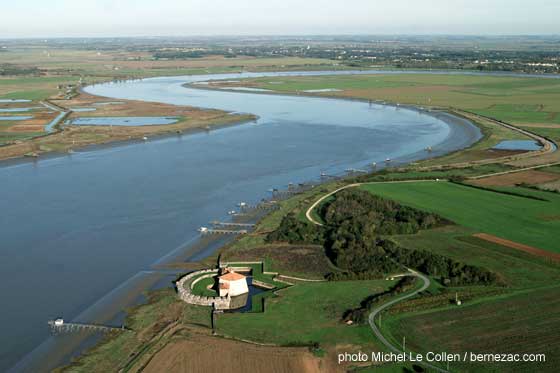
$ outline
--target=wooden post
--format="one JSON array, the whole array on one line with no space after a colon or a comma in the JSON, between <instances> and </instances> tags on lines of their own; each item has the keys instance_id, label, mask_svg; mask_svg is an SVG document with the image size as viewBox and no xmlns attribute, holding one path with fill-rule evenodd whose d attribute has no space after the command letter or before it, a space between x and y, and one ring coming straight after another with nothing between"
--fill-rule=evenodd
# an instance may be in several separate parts
<instances>
[{"instance_id":1,"label":"wooden post","mask_svg":"<svg viewBox=\"0 0 560 373\"><path fill-rule=\"evenodd\" d=\"M212 303L211 318L211 322L212 334L214 335L216 334L215 319L215 302Z\"/></svg>"}]
</instances>

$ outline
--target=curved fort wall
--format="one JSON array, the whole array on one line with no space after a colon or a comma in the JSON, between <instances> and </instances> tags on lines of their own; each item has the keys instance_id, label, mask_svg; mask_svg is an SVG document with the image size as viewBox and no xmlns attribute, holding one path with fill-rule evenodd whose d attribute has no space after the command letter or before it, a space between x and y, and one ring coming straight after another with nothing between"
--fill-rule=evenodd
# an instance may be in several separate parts
<instances>
[{"instance_id":1,"label":"curved fort wall","mask_svg":"<svg viewBox=\"0 0 560 373\"><path fill-rule=\"evenodd\" d=\"M212 297L196 295L192 293L192 288L195 284L203 279L215 276L218 274L218 269L207 269L204 270L193 272L183 277L176 282L177 291L180 299L190 304L205 306L210 306L214 305L216 309L228 309L231 301L230 297Z\"/></svg>"}]
</instances>

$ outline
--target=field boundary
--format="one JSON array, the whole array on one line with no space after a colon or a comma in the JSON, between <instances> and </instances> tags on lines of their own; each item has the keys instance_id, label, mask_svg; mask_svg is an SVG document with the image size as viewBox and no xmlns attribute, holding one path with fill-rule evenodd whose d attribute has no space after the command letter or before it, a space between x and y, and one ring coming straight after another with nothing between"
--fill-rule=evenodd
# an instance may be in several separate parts
<instances>
[{"instance_id":1,"label":"field boundary","mask_svg":"<svg viewBox=\"0 0 560 373\"><path fill-rule=\"evenodd\" d=\"M477 233L473 235L473 236L492 243L498 244L502 246L525 252L533 255L552 260L556 262L560 262L560 254L554 253L530 246L513 241L498 237L490 234L484 233Z\"/></svg>"}]
</instances>

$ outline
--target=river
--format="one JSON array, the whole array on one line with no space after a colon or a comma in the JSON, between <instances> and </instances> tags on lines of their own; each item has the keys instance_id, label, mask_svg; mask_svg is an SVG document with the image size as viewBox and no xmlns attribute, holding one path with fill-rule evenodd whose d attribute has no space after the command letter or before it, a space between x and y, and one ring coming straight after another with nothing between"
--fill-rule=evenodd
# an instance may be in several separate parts
<instances>
[{"instance_id":1,"label":"river","mask_svg":"<svg viewBox=\"0 0 560 373\"><path fill-rule=\"evenodd\" d=\"M169 286L169 280L153 266L174 253L183 260L192 254L192 242L196 242L198 227L216 219L227 219L227 213L239 201L258 202L273 187L285 187L288 182L300 182L317 179L321 173L340 174L347 168L365 169L373 161L381 164L386 159L409 161L445 153L468 146L481 137L480 131L466 121L441 113L431 113L358 101L298 96L271 95L186 88L182 84L212 79L236 79L244 77L290 75L316 75L325 73L281 73L237 74L158 78L90 86L87 93L113 98L152 101L257 114L259 119L255 122L186 135L157 138L143 143L136 142L86 149L69 155L45 158L35 162L0 162L0 178L2 194L0 201L0 281L2 333L0 337L0 372L20 362L12 371L45 371L69 359L77 350L71 336L50 337L46 320L56 317L85 322L116 322L122 315L122 309L137 300L141 291L159 284ZM424 149L429 146L434 150L429 155Z\"/></svg>"}]
</instances>

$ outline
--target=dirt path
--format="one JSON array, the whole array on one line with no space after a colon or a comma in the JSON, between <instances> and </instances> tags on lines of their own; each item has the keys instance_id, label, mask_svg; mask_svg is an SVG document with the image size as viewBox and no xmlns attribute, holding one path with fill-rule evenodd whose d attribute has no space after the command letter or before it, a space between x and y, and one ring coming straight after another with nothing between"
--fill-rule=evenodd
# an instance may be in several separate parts
<instances>
[{"instance_id":1,"label":"dirt path","mask_svg":"<svg viewBox=\"0 0 560 373\"><path fill-rule=\"evenodd\" d=\"M557 144L550 140L544 137L529 131L504 122L496 119L464 110L454 109L454 112L459 115L469 118L470 117L478 117L485 120L528 137L542 144L543 146L540 150L525 152L520 154L503 156L503 157L483 159L482 160L454 163L435 166L420 167L419 170L434 170L446 167L462 168L480 165L500 163L502 164L536 158L537 157L549 156L558 151Z\"/></svg>"},{"instance_id":2,"label":"dirt path","mask_svg":"<svg viewBox=\"0 0 560 373\"><path fill-rule=\"evenodd\" d=\"M479 233L472 235L478 238L507 247L514 249L523 251L528 253L534 255L544 258L550 259L556 262L560 262L560 254L550 252L540 249L519 243L512 241L488 234L484 233Z\"/></svg>"},{"instance_id":3,"label":"dirt path","mask_svg":"<svg viewBox=\"0 0 560 373\"><path fill-rule=\"evenodd\" d=\"M313 210L322 202L329 197L345 189L362 186L362 185L375 184L407 183L430 182L447 181L444 179L422 179L418 180L406 180L392 181L372 182L356 183L347 185L337 189L323 196L310 206L306 212L306 218L312 223L319 226L323 226L323 224L315 220L312 215Z\"/></svg>"},{"instance_id":4,"label":"dirt path","mask_svg":"<svg viewBox=\"0 0 560 373\"><path fill-rule=\"evenodd\" d=\"M560 165L560 162L553 162L555 163L551 163L533 166L517 169L500 172L482 175L469 177L468 179L475 180L490 177L504 175L520 172L525 171L531 170L548 167L558 165Z\"/></svg>"}]
</instances>

